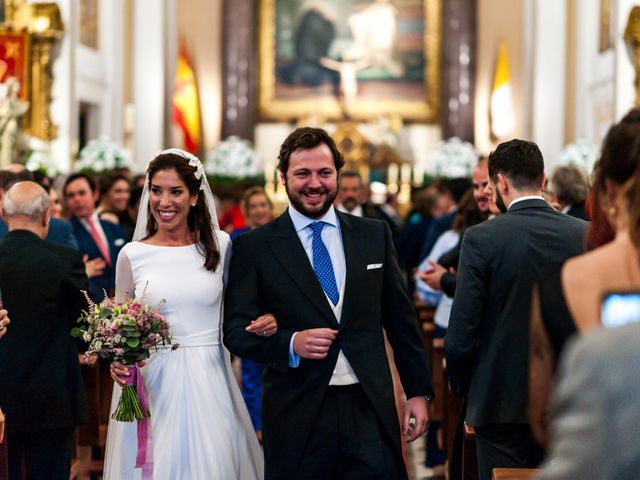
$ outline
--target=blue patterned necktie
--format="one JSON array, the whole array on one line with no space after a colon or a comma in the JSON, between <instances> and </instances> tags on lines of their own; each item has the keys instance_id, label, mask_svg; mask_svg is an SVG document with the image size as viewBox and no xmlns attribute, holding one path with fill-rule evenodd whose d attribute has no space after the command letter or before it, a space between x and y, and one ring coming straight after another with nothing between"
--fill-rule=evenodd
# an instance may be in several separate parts
<instances>
[{"instance_id":1,"label":"blue patterned necktie","mask_svg":"<svg viewBox=\"0 0 640 480\"><path fill-rule=\"evenodd\" d=\"M318 221L309 224L313 232L312 245L312 255L314 271L324 291L334 305L337 305L339 298L339 293L337 287L334 271L329 253L326 246L323 241L321 235L322 230L326 223Z\"/></svg>"}]
</instances>

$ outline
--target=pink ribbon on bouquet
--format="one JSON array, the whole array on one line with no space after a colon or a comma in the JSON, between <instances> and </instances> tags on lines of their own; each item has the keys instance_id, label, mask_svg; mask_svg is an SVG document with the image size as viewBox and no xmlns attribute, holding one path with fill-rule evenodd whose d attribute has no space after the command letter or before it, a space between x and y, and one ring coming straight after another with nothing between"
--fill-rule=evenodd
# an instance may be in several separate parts
<instances>
[{"instance_id":1,"label":"pink ribbon on bouquet","mask_svg":"<svg viewBox=\"0 0 640 480\"><path fill-rule=\"evenodd\" d=\"M138 443L136 463L136 468L142 468L142 480L152 480L153 476L153 456L152 437L150 429L150 420L147 415L149 411L149 404L146 391L144 384L142 375L139 367L137 363L135 366L128 366L130 374L126 379L127 385L135 385L138 399L140 403L142 411L145 415L143 419L137 422L137 435Z\"/></svg>"}]
</instances>

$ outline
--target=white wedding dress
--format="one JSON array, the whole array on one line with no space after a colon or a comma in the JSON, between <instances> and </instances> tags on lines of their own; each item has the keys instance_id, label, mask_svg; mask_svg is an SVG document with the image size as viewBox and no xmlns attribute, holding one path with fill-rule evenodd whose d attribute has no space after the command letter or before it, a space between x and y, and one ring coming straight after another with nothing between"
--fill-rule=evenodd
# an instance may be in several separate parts
<instances>
[{"instance_id":1,"label":"white wedding dress","mask_svg":"<svg viewBox=\"0 0 640 480\"><path fill-rule=\"evenodd\" d=\"M142 370L150 404L153 451L153 479L228 480L238 479L249 480L263 478L263 456L230 365L229 354L221 343L221 322L223 295L223 266L214 273L203 268L204 259L195 245L178 247L156 246L133 241L123 248L118 259L116 288L120 299L123 292L134 292L139 299L145 290L144 302L154 306L165 300L159 309L170 323L173 344L179 344L178 349L163 348L152 354ZM137 424L109 421L104 478L110 480L125 480L141 478L141 469L135 469L137 446ZM229 235L217 231L222 258L226 259L230 252ZM115 410L122 389L115 385L110 412Z\"/></svg>"}]
</instances>

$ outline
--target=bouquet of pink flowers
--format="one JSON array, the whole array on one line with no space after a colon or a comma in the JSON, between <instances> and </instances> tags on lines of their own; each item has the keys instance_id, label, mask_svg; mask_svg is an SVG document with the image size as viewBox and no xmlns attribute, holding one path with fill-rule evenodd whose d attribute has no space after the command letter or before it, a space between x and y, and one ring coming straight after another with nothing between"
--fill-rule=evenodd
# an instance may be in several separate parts
<instances>
[{"instance_id":1,"label":"bouquet of pink flowers","mask_svg":"<svg viewBox=\"0 0 640 480\"><path fill-rule=\"evenodd\" d=\"M161 345L171 344L171 340L168 322L159 312L158 307L152 307L136 299L121 303L112 298L107 298L96 305L84 291L89 306L88 312L84 312L77 321L83 326L72 329L72 335L83 339L89 346L87 354L97 355L110 361L117 361L129 367L130 374L123 389L119 404L112 417L116 420L126 422L139 421L149 416L148 405L141 376L139 370L138 363L149 358L151 349Z\"/></svg>"}]
</instances>

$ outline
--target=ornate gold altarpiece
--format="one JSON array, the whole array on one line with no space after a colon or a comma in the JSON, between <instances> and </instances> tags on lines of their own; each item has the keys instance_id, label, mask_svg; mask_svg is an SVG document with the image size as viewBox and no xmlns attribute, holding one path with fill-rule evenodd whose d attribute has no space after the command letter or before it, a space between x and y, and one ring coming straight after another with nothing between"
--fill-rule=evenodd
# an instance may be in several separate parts
<instances>
[{"instance_id":1,"label":"ornate gold altarpiece","mask_svg":"<svg viewBox=\"0 0 640 480\"><path fill-rule=\"evenodd\" d=\"M29 3L24 0L4 0L5 8L5 17L4 22L0 27L0 47L2 38L24 38L24 47L20 54L24 56L20 59L24 64L23 79L16 75L21 83L21 98L29 102L30 107L25 115L23 125L30 134L46 141L56 138L57 134L57 128L52 122L49 111L52 98L51 92L53 80L53 75L52 71L56 45L63 35L64 29L58 5L54 3ZM0 70L2 67L2 59L0 59Z\"/></svg>"}]
</instances>

